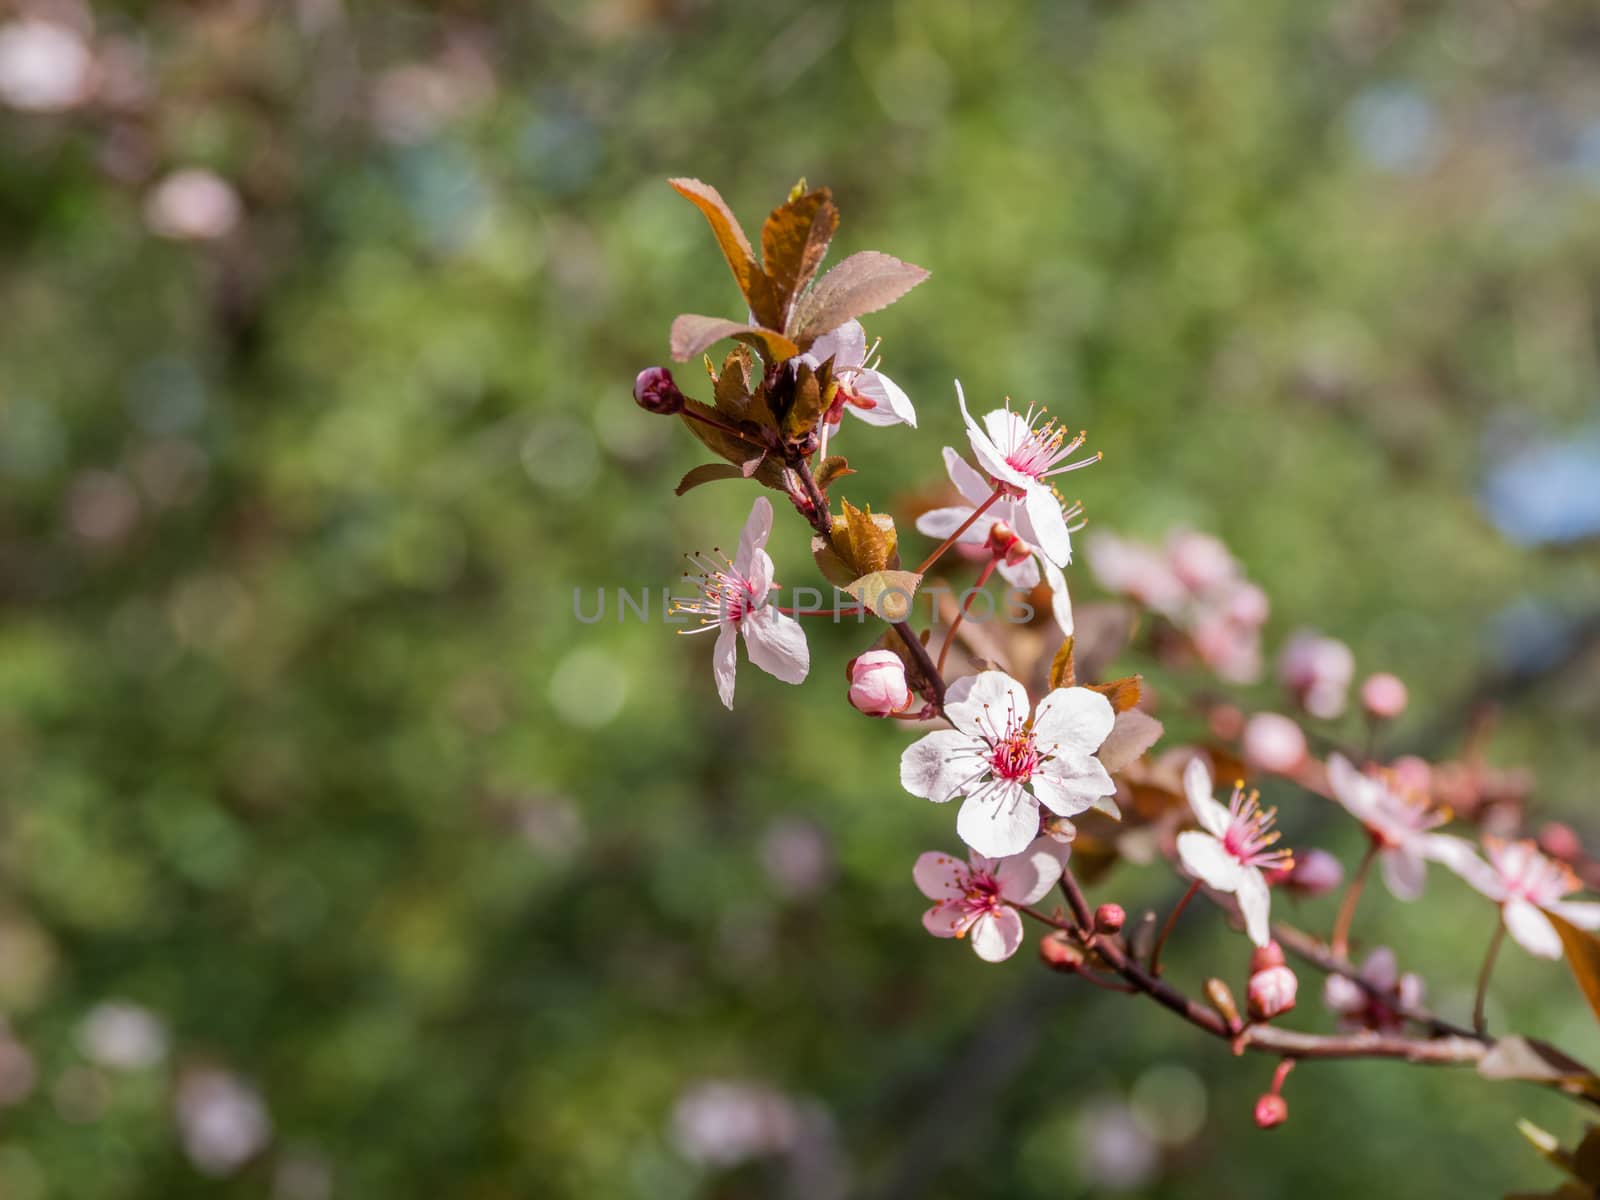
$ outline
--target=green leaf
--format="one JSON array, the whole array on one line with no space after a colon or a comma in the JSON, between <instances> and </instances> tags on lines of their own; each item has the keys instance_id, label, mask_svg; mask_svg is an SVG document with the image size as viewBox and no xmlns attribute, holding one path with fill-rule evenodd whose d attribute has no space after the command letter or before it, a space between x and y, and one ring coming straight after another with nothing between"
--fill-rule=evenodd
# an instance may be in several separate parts
<instances>
[{"instance_id":1,"label":"green leaf","mask_svg":"<svg viewBox=\"0 0 1600 1200\"><path fill-rule=\"evenodd\" d=\"M794 299L810 280L822 262L838 225L839 215L827 187L792 197L769 215L762 229L762 254L765 271L771 282L779 308L780 321L787 316Z\"/></svg>"},{"instance_id":2,"label":"green leaf","mask_svg":"<svg viewBox=\"0 0 1600 1200\"><path fill-rule=\"evenodd\" d=\"M886 307L929 276L926 270L879 252L867 251L849 256L826 273L794 307L785 330L802 343L806 343L851 319Z\"/></svg>"},{"instance_id":3,"label":"green leaf","mask_svg":"<svg viewBox=\"0 0 1600 1200\"><path fill-rule=\"evenodd\" d=\"M1051 664L1048 680L1050 690L1074 686L1075 680L1073 657L1074 639L1068 635L1054 656Z\"/></svg>"},{"instance_id":4,"label":"green leaf","mask_svg":"<svg viewBox=\"0 0 1600 1200\"><path fill-rule=\"evenodd\" d=\"M1545 913L1562 940L1566 960L1593 1013L1600 1018L1600 938L1571 924L1554 913Z\"/></svg>"},{"instance_id":5,"label":"green leaf","mask_svg":"<svg viewBox=\"0 0 1600 1200\"><path fill-rule=\"evenodd\" d=\"M858 600L874 614L891 621L904 620L909 615L913 598L923 576L913 572L894 570L880 570L856 579L843 589Z\"/></svg>"},{"instance_id":6,"label":"green leaf","mask_svg":"<svg viewBox=\"0 0 1600 1200\"><path fill-rule=\"evenodd\" d=\"M743 473L739 467L723 463L712 463L701 465L691 469L683 477L675 489L675 494L681 496L694 488L713 481L743 477Z\"/></svg>"}]
</instances>

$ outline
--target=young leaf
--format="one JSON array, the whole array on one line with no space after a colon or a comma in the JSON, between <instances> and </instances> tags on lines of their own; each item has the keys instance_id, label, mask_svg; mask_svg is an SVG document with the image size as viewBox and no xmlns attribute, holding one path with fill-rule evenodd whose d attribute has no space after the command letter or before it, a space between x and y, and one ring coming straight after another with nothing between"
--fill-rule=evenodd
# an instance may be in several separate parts
<instances>
[{"instance_id":1,"label":"young leaf","mask_svg":"<svg viewBox=\"0 0 1600 1200\"><path fill-rule=\"evenodd\" d=\"M1567 963L1593 1012L1600 1018L1600 937L1577 927L1554 913L1545 913L1561 938Z\"/></svg>"},{"instance_id":2,"label":"young leaf","mask_svg":"<svg viewBox=\"0 0 1600 1200\"><path fill-rule=\"evenodd\" d=\"M737 436L721 428L690 416L691 411L712 421L723 421L715 410L697 401L685 398L685 412L680 416L688 430L711 451L729 462L741 467L755 455L763 453L764 448L757 434L752 433L748 438ZM782 463L768 456L752 476L762 483L777 490L787 491L784 482Z\"/></svg>"},{"instance_id":3,"label":"young leaf","mask_svg":"<svg viewBox=\"0 0 1600 1200\"><path fill-rule=\"evenodd\" d=\"M1075 677L1073 659L1074 638L1067 636L1053 658L1049 673L1049 690L1075 686Z\"/></svg>"},{"instance_id":4,"label":"young leaf","mask_svg":"<svg viewBox=\"0 0 1600 1200\"><path fill-rule=\"evenodd\" d=\"M854 470L848 467L847 460L841 456L829 456L822 461L815 471L815 479L819 487L824 490L838 479L848 475L855 474Z\"/></svg>"},{"instance_id":5,"label":"young leaf","mask_svg":"<svg viewBox=\"0 0 1600 1200\"><path fill-rule=\"evenodd\" d=\"M800 349L795 342L771 329L759 326L748 326L730 336L759 351L770 365L783 362L800 354Z\"/></svg>"},{"instance_id":6,"label":"young leaf","mask_svg":"<svg viewBox=\"0 0 1600 1200\"><path fill-rule=\"evenodd\" d=\"M811 548L814 560L824 577L838 588L845 588L857 578L857 573L828 540L818 534L811 539Z\"/></svg>"},{"instance_id":7,"label":"young leaf","mask_svg":"<svg viewBox=\"0 0 1600 1200\"><path fill-rule=\"evenodd\" d=\"M1160 721L1137 709L1128 709L1117 714L1112 731L1096 754L1107 771L1118 772L1136 761L1159 740L1164 728Z\"/></svg>"},{"instance_id":8,"label":"young leaf","mask_svg":"<svg viewBox=\"0 0 1600 1200\"><path fill-rule=\"evenodd\" d=\"M674 319L670 335L671 354L676 361L687 361L723 338L734 338L755 348L771 363L784 361L799 353L799 348L793 341L772 330L727 319L695 314L682 314Z\"/></svg>"},{"instance_id":9,"label":"young leaf","mask_svg":"<svg viewBox=\"0 0 1600 1200\"><path fill-rule=\"evenodd\" d=\"M1106 695L1116 713L1121 713L1133 709L1139 701L1142 691L1142 677L1138 674L1102 684L1089 685L1090 689Z\"/></svg>"},{"instance_id":10,"label":"young leaf","mask_svg":"<svg viewBox=\"0 0 1600 1200\"><path fill-rule=\"evenodd\" d=\"M792 198L769 215L762 229L762 254L765 271L771 281L782 316L786 317L794 299L820 266L838 225L839 214L826 187Z\"/></svg>"},{"instance_id":11,"label":"young leaf","mask_svg":"<svg viewBox=\"0 0 1600 1200\"><path fill-rule=\"evenodd\" d=\"M698 466L688 471L675 489L675 494L681 496L694 488L713 481L724 479L741 478L743 473L740 468L724 463L712 463Z\"/></svg>"},{"instance_id":12,"label":"young leaf","mask_svg":"<svg viewBox=\"0 0 1600 1200\"><path fill-rule=\"evenodd\" d=\"M897 535L892 518L883 514L873 515L870 510L857 509L847 501L843 501L844 521L835 525L835 545L841 552L841 556L855 568L858 576L869 575L893 567L897 544ZM845 544L840 546L841 534Z\"/></svg>"},{"instance_id":13,"label":"young leaf","mask_svg":"<svg viewBox=\"0 0 1600 1200\"><path fill-rule=\"evenodd\" d=\"M891 570L879 570L853 581L843 589L859 600L869 611L890 621L904 620L909 614L914 596L922 577L914 572Z\"/></svg>"},{"instance_id":14,"label":"young leaf","mask_svg":"<svg viewBox=\"0 0 1600 1200\"><path fill-rule=\"evenodd\" d=\"M785 330L799 342L806 343L851 319L884 308L929 276L926 270L879 252L867 251L849 256L827 272L793 308Z\"/></svg>"},{"instance_id":15,"label":"young leaf","mask_svg":"<svg viewBox=\"0 0 1600 1200\"><path fill-rule=\"evenodd\" d=\"M731 210L715 188L694 178L673 178L668 184L697 207L709 223L720 248L752 312L760 323L776 327L781 319L771 282L756 261L752 246Z\"/></svg>"},{"instance_id":16,"label":"young leaf","mask_svg":"<svg viewBox=\"0 0 1600 1200\"><path fill-rule=\"evenodd\" d=\"M822 392L818 379L810 367L802 363L795 374L792 401L783 416L781 431L785 439L796 440L813 431L820 420L823 412Z\"/></svg>"},{"instance_id":17,"label":"young leaf","mask_svg":"<svg viewBox=\"0 0 1600 1200\"><path fill-rule=\"evenodd\" d=\"M752 353L747 347L740 345L727 355L720 374L713 374L715 405L718 410L735 419L744 419L750 408Z\"/></svg>"}]
</instances>

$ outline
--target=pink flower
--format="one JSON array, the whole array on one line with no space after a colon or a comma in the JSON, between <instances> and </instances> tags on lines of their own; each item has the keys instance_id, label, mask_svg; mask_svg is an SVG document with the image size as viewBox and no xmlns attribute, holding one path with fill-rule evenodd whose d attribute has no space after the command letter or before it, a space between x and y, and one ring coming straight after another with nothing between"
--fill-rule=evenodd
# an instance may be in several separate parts
<instances>
[{"instance_id":1,"label":"pink flower","mask_svg":"<svg viewBox=\"0 0 1600 1200\"><path fill-rule=\"evenodd\" d=\"M833 362L833 378L839 382L839 392L825 419L828 432L837 429L842 419L842 409L848 409L868 424L881 426L902 423L916 427L915 409L906 393L886 375L876 369L877 357L867 346L865 331L859 321L852 319L817 338L799 360L815 370L831 358Z\"/></svg>"},{"instance_id":2,"label":"pink flower","mask_svg":"<svg viewBox=\"0 0 1600 1200\"><path fill-rule=\"evenodd\" d=\"M1177 529L1170 534L1167 541L1167 557L1173 572L1187 589L1197 595L1224 589L1239 577L1238 563L1222 542L1214 536L1190 529Z\"/></svg>"},{"instance_id":3,"label":"pink flower","mask_svg":"<svg viewBox=\"0 0 1600 1200\"><path fill-rule=\"evenodd\" d=\"M1469 885L1500 904L1506 929L1528 952L1541 957L1560 958L1563 948L1561 938L1545 914L1551 913L1582 929L1600 929L1600 903L1567 901L1563 898L1581 889L1582 883L1569 867L1540 853L1532 840L1509 841L1487 836L1482 839L1490 861L1486 862L1457 838L1451 852L1437 856L1441 862L1462 877Z\"/></svg>"},{"instance_id":4,"label":"pink flower","mask_svg":"<svg viewBox=\"0 0 1600 1200\"><path fill-rule=\"evenodd\" d=\"M1324 1003L1338 1016L1340 1029L1347 1031L1364 1029L1382 1032L1396 1032L1405 1025L1401 1010L1413 1009L1422 1003L1425 988L1422 979L1414 973L1398 975L1395 955L1388 947L1379 947L1371 951L1358 972L1367 987L1340 975L1329 975L1324 986Z\"/></svg>"},{"instance_id":5,"label":"pink flower","mask_svg":"<svg viewBox=\"0 0 1600 1200\"><path fill-rule=\"evenodd\" d=\"M1105 767L1093 756L1111 731L1115 717L1107 697L1083 687L1056 689L1047 695L1030 718L1031 705L1025 687L1004 673L990 670L955 681L946 694L945 717L954 728L930 733L906 749L901 762L901 782L909 793L941 803L965 795L956 830L966 844L978 852L998 859L1022 851L1039 833L1040 805L1066 818L1096 806L1113 812L1115 785Z\"/></svg>"},{"instance_id":6,"label":"pink flower","mask_svg":"<svg viewBox=\"0 0 1600 1200\"><path fill-rule=\"evenodd\" d=\"M1012 586L1026 592L1039 585L1042 572L1051 590L1053 615L1064 636L1071 636L1074 628L1070 599L1062 567L1068 560L1054 561L1040 548L1040 541L1024 505L1010 497L994 503L962 533L958 545L981 546L988 544L1002 553L996 569ZM943 452L949 478L967 504L931 510L918 518L916 528L925 535L941 539L951 536L992 495L993 486L952 448L946 447ZM1064 514L1069 520L1081 517L1081 507L1075 505ZM1069 527L1069 533L1083 527L1079 524ZM1003 538L1004 546L992 545Z\"/></svg>"},{"instance_id":7,"label":"pink flower","mask_svg":"<svg viewBox=\"0 0 1600 1200\"><path fill-rule=\"evenodd\" d=\"M848 697L852 706L869 716L884 717L906 710L912 702L912 694L907 684L904 664L896 654L887 650L875 650L860 655L849 663L850 686Z\"/></svg>"},{"instance_id":8,"label":"pink flower","mask_svg":"<svg viewBox=\"0 0 1600 1200\"><path fill-rule=\"evenodd\" d=\"M1293 720L1276 713L1260 713L1251 717L1245 726L1242 749L1246 761L1255 768L1281 774L1291 772L1304 761L1307 751L1305 734Z\"/></svg>"},{"instance_id":9,"label":"pink flower","mask_svg":"<svg viewBox=\"0 0 1600 1200\"><path fill-rule=\"evenodd\" d=\"M981 426L969 413L961 386L957 380L958 402L974 454L982 468L1020 500L1034 535L1027 540L1039 547L1046 559L1061 566L1071 562L1070 534L1060 498L1047 479L1099 462L1100 454L1073 462L1065 461L1084 442L1085 433L1070 439L1054 420L1044 420L1044 410L1030 407L1026 415L1017 414L1008 407L986 413Z\"/></svg>"},{"instance_id":10,"label":"pink flower","mask_svg":"<svg viewBox=\"0 0 1600 1200\"><path fill-rule=\"evenodd\" d=\"M1432 808L1422 794L1401 794L1384 781L1361 772L1343 756L1335 754L1328 758L1327 771L1333 798L1363 825L1376 844L1385 883L1396 899L1410 901L1421 895L1425 882L1426 860L1453 852L1450 845L1460 840L1430 832L1448 820L1448 815Z\"/></svg>"},{"instance_id":11,"label":"pink flower","mask_svg":"<svg viewBox=\"0 0 1600 1200\"><path fill-rule=\"evenodd\" d=\"M1324 719L1333 719L1342 714L1346 703L1346 695L1354 674L1354 657L1348 646L1343 642L1303 629L1291 637L1280 654L1278 665L1280 682L1311 715Z\"/></svg>"},{"instance_id":12,"label":"pink flower","mask_svg":"<svg viewBox=\"0 0 1600 1200\"><path fill-rule=\"evenodd\" d=\"M1269 941L1266 946L1258 948L1252 955L1247 991L1248 1010L1253 1020L1266 1021L1293 1009L1296 1001L1298 982L1294 972L1287 966L1282 950L1275 941Z\"/></svg>"},{"instance_id":13,"label":"pink flower","mask_svg":"<svg viewBox=\"0 0 1600 1200\"><path fill-rule=\"evenodd\" d=\"M147 227L156 235L173 240L212 240L226 236L237 227L243 214L242 205L237 192L229 182L214 172L204 168L183 168L168 175L147 194L144 205L144 215Z\"/></svg>"},{"instance_id":14,"label":"pink flower","mask_svg":"<svg viewBox=\"0 0 1600 1200\"><path fill-rule=\"evenodd\" d=\"M1408 693L1405 685L1398 677L1388 673L1376 673L1368 677L1361 686L1360 695L1363 708L1373 719L1395 719L1405 710L1408 700Z\"/></svg>"},{"instance_id":15,"label":"pink flower","mask_svg":"<svg viewBox=\"0 0 1600 1200\"><path fill-rule=\"evenodd\" d=\"M1179 858L1187 872L1215 891L1236 896L1249 938L1259 947L1269 943L1269 890L1263 870L1279 870L1292 865L1291 851L1272 848L1281 835L1273 829L1276 810L1261 810L1257 793L1246 793L1236 786L1226 809L1214 797L1211 775L1201 757L1195 757L1184 772L1185 792L1201 830L1181 833L1176 840Z\"/></svg>"},{"instance_id":16,"label":"pink flower","mask_svg":"<svg viewBox=\"0 0 1600 1200\"><path fill-rule=\"evenodd\" d=\"M1022 920L1014 905L1032 905L1042 898L1060 878L1067 848L1042 836L1011 857L996 859L973 852L966 864L944 853L930 852L920 855L912 873L919 889L936 904L923 915L924 927L935 936L945 938L971 935L971 945L979 957L991 962L1003 961L1016 952L1023 939Z\"/></svg>"},{"instance_id":17,"label":"pink flower","mask_svg":"<svg viewBox=\"0 0 1600 1200\"><path fill-rule=\"evenodd\" d=\"M809 652L802 627L797 621L768 604L768 592L774 588L772 560L764 548L772 526L773 510L765 496L756 498L733 561L701 555L690 558L702 572L696 576L686 575L701 593L696 597L674 601L675 611L701 616L701 627L684 633L719 630L714 651L714 671L720 698L731 709L735 685L736 633L743 633L751 663L786 683L799 684L809 672Z\"/></svg>"},{"instance_id":18,"label":"pink flower","mask_svg":"<svg viewBox=\"0 0 1600 1200\"><path fill-rule=\"evenodd\" d=\"M1089 566L1102 587L1111 592L1126 596L1155 611L1175 618L1189 600L1188 589L1162 554L1143 544L1100 531L1090 537L1087 544Z\"/></svg>"}]
</instances>

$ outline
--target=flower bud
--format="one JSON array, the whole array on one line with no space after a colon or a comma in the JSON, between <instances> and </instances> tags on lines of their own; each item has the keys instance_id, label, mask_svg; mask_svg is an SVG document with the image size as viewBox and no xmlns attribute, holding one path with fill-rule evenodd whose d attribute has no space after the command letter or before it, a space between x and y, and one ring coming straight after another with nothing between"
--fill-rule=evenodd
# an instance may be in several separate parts
<instances>
[{"instance_id":1,"label":"flower bud","mask_svg":"<svg viewBox=\"0 0 1600 1200\"><path fill-rule=\"evenodd\" d=\"M1276 713L1259 713L1249 718L1244 728L1242 751L1247 764L1258 769L1279 774L1287 774L1300 765L1306 757L1307 745L1304 733L1293 720Z\"/></svg>"},{"instance_id":2,"label":"flower bud","mask_svg":"<svg viewBox=\"0 0 1600 1200\"><path fill-rule=\"evenodd\" d=\"M1254 1110L1254 1119L1258 1127L1264 1130L1274 1128L1288 1120L1288 1105L1280 1093L1265 1093L1257 1100Z\"/></svg>"},{"instance_id":3,"label":"flower bud","mask_svg":"<svg viewBox=\"0 0 1600 1200\"><path fill-rule=\"evenodd\" d=\"M1064 932L1057 931L1045 935L1039 942L1039 952L1042 962L1051 970L1066 974L1074 974L1080 969L1084 961L1083 951L1069 939Z\"/></svg>"},{"instance_id":4,"label":"flower bud","mask_svg":"<svg viewBox=\"0 0 1600 1200\"><path fill-rule=\"evenodd\" d=\"M869 716L884 717L906 710L912 702L912 695L907 683L904 663L890 650L874 650L863 654L851 661L848 668L850 681L848 697L852 706Z\"/></svg>"},{"instance_id":5,"label":"flower bud","mask_svg":"<svg viewBox=\"0 0 1600 1200\"><path fill-rule=\"evenodd\" d=\"M1343 868L1338 859L1325 850L1315 848L1303 851L1296 850L1293 866L1285 871L1268 873L1268 882L1275 887L1283 887L1300 896L1312 898L1326 894L1336 889L1343 880Z\"/></svg>"},{"instance_id":6,"label":"flower bud","mask_svg":"<svg viewBox=\"0 0 1600 1200\"><path fill-rule=\"evenodd\" d=\"M1312 715L1322 719L1334 719L1344 712L1347 690L1354 675L1354 655L1345 643L1310 631L1301 631L1290 638L1279 657L1278 666L1279 679L1287 691Z\"/></svg>"},{"instance_id":7,"label":"flower bud","mask_svg":"<svg viewBox=\"0 0 1600 1200\"><path fill-rule=\"evenodd\" d=\"M1126 915L1124 909L1119 905L1112 903L1107 903L1099 906L1094 914L1094 928L1097 933L1114 934L1120 931L1125 923Z\"/></svg>"},{"instance_id":8,"label":"flower bud","mask_svg":"<svg viewBox=\"0 0 1600 1200\"><path fill-rule=\"evenodd\" d=\"M1232 1032L1236 1033L1243 1027L1232 992L1222 980L1215 978L1208 978L1204 986L1205 994L1215 1009L1223 1016Z\"/></svg>"},{"instance_id":9,"label":"flower bud","mask_svg":"<svg viewBox=\"0 0 1600 1200\"><path fill-rule=\"evenodd\" d=\"M670 371L666 368L657 366L644 369L637 375L634 386L634 399L639 406L647 411L661 415L672 415L682 411L686 400L676 385Z\"/></svg>"},{"instance_id":10,"label":"flower bud","mask_svg":"<svg viewBox=\"0 0 1600 1200\"><path fill-rule=\"evenodd\" d=\"M1247 992L1248 1011L1253 1020L1266 1021L1292 1009L1295 1003L1298 981L1292 970L1285 963L1283 952L1276 942L1272 941L1253 953Z\"/></svg>"},{"instance_id":11,"label":"flower bud","mask_svg":"<svg viewBox=\"0 0 1600 1200\"><path fill-rule=\"evenodd\" d=\"M1416 793L1427 794L1432 790L1433 767L1424 759L1415 755L1403 755L1392 762L1390 769L1394 775L1396 783L1404 790Z\"/></svg>"},{"instance_id":12,"label":"flower bud","mask_svg":"<svg viewBox=\"0 0 1600 1200\"><path fill-rule=\"evenodd\" d=\"M1399 716L1407 706L1408 694L1405 684L1395 675L1387 673L1375 673L1367 678L1361 686L1360 695L1362 706L1370 717L1377 720L1390 720Z\"/></svg>"},{"instance_id":13,"label":"flower bud","mask_svg":"<svg viewBox=\"0 0 1600 1200\"><path fill-rule=\"evenodd\" d=\"M1008 565L1018 565L1032 555L1034 549L1019 537L1008 523L1001 521L996 521L991 528L988 543L988 549L993 557L1004 560Z\"/></svg>"},{"instance_id":14,"label":"flower bud","mask_svg":"<svg viewBox=\"0 0 1600 1200\"><path fill-rule=\"evenodd\" d=\"M1546 822L1540 829L1537 836L1539 846L1548 855L1567 862L1583 857L1583 847L1577 834L1570 826L1559 822Z\"/></svg>"}]
</instances>

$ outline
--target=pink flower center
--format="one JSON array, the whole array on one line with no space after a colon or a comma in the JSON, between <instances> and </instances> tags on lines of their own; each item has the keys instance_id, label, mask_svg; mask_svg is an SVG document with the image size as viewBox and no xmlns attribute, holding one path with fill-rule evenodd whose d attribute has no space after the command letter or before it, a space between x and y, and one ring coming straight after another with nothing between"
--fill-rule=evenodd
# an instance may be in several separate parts
<instances>
[{"instance_id":1,"label":"pink flower center","mask_svg":"<svg viewBox=\"0 0 1600 1200\"><path fill-rule=\"evenodd\" d=\"M1225 850L1243 865L1271 871L1285 871L1293 868L1292 851L1272 848L1282 835L1274 829L1277 810L1260 808L1258 792L1245 793L1241 787L1235 787L1229 805L1229 824L1222 839Z\"/></svg>"},{"instance_id":2,"label":"pink flower center","mask_svg":"<svg viewBox=\"0 0 1600 1200\"><path fill-rule=\"evenodd\" d=\"M1091 465L1100 460L1100 453L1079 461L1060 465L1087 439L1084 431L1069 439L1067 431L1052 419L1045 419L1045 409L1031 406L1024 416L1024 429L1013 432L1011 445L1001 447L1006 463L1014 469L1037 480Z\"/></svg>"},{"instance_id":3,"label":"pink flower center","mask_svg":"<svg viewBox=\"0 0 1600 1200\"><path fill-rule=\"evenodd\" d=\"M986 871L972 870L967 881L965 892L960 902L966 912L975 916L999 911L1004 905L1000 892L1000 886L994 875Z\"/></svg>"},{"instance_id":4,"label":"pink flower center","mask_svg":"<svg viewBox=\"0 0 1600 1200\"><path fill-rule=\"evenodd\" d=\"M1032 730L1019 723L1012 723L1004 735L992 742L989 762L995 775L1000 779L1017 782L1027 782L1039 766L1041 756L1037 748Z\"/></svg>"},{"instance_id":5,"label":"pink flower center","mask_svg":"<svg viewBox=\"0 0 1600 1200\"><path fill-rule=\"evenodd\" d=\"M1539 906L1547 906L1578 889L1582 885L1568 867L1537 852L1530 843L1518 843L1502 849L1492 856L1510 898L1520 898Z\"/></svg>"},{"instance_id":6,"label":"pink flower center","mask_svg":"<svg viewBox=\"0 0 1600 1200\"><path fill-rule=\"evenodd\" d=\"M699 592L698 596L673 599L673 611L700 617L700 628L712 628L724 623L737 623L765 602L765 596L758 594L754 583L738 574L729 560L714 548L711 554L688 555L691 564L698 569L698 573L685 572L684 576Z\"/></svg>"}]
</instances>

